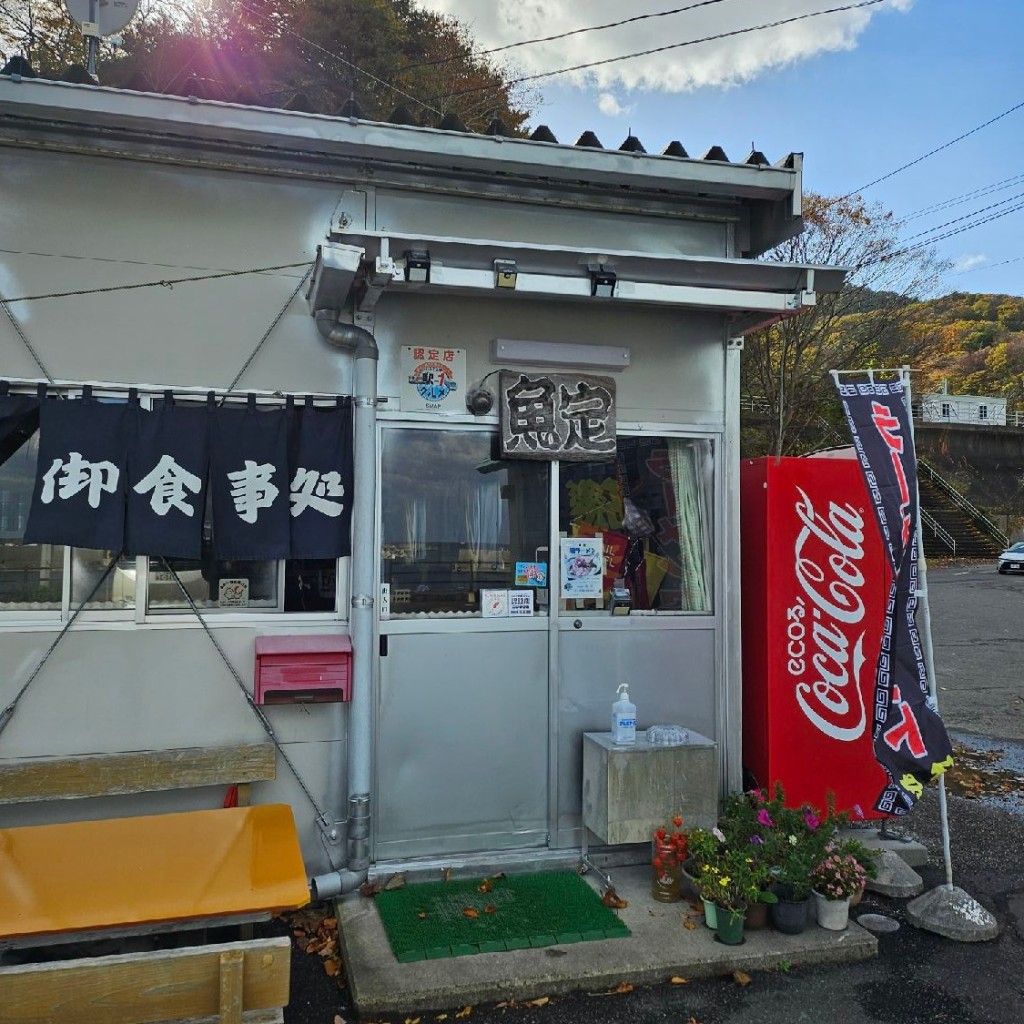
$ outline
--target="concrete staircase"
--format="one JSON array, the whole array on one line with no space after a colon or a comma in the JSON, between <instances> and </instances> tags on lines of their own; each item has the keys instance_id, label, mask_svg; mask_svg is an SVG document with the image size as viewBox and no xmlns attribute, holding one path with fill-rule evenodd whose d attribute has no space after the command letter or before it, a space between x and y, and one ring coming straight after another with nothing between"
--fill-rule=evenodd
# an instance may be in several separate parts
<instances>
[{"instance_id":1,"label":"concrete staircase","mask_svg":"<svg viewBox=\"0 0 1024 1024\"><path fill-rule=\"evenodd\" d=\"M929 558L951 557L984 559L993 558L1006 546L1001 540L993 537L983 524L948 493L949 484L944 488L927 472L923 470L918 474L925 556ZM951 541L955 546L955 553L951 546Z\"/></svg>"}]
</instances>

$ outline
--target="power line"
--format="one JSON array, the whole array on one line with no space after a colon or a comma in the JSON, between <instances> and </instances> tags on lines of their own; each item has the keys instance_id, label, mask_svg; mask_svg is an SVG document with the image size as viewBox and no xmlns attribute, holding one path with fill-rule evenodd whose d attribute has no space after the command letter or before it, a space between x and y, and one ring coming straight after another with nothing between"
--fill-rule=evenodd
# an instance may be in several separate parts
<instances>
[{"instance_id":1,"label":"power line","mask_svg":"<svg viewBox=\"0 0 1024 1024\"><path fill-rule=\"evenodd\" d=\"M876 5L885 0L860 0L858 2L794 16L745 28L732 30L678 43L670 44L646 50L520 77L512 79L505 83L507 87L554 76L592 68L677 49L778 27L821 16L854 10ZM452 96L461 96L489 90L494 86L480 86L454 92Z\"/></svg>"},{"instance_id":2,"label":"power line","mask_svg":"<svg viewBox=\"0 0 1024 1024\"><path fill-rule=\"evenodd\" d=\"M982 270L988 270L1003 266L1024 260L1024 255L1016 257L992 264L987 264L954 272L958 274L963 274L975 272Z\"/></svg>"},{"instance_id":3,"label":"power line","mask_svg":"<svg viewBox=\"0 0 1024 1024\"><path fill-rule=\"evenodd\" d=\"M910 241L931 234L944 228L971 218L975 217L979 214L992 210L1009 203L1024 199L1024 191L997 203L981 208L908 237L902 241Z\"/></svg>"},{"instance_id":4,"label":"power line","mask_svg":"<svg viewBox=\"0 0 1024 1024\"><path fill-rule=\"evenodd\" d=\"M978 198L1006 188L1024 179L1024 172L971 191L957 195L904 215L900 219L902 223L945 210L961 204L973 198Z\"/></svg>"},{"instance_id":5,"label":"power line","mask_svg":"<svg viewBox=\"0 0 1024 1024\"><path fill-rule=\"evenodd\" d=\"M352 62L301 35L286 26L278 26L295 38L343 64L350 69L405 98L410 100L442 116L445 112L421 99L404 91L396 86L361 68ZM267 16L243 3L239 3L239 6L264 22L276 24Z\"/></svg>"},{"instance_id":6,"label":"power line","mask_svg":"<svg viewBox=\"0 0 1024 1024\"><path fill-rule=\"evenodd\" d=\"M521 47L559 40L581 34L616 28L646 20L670 16L721 3L729 0L701 0L698 2L664 11L637 15L617 21L578 28L547 36L531 38L495 47L470 51L468 57L483 57ZM456 56L404 65L398 69L398 73L414 69L444 65L462 59Z\"/></svg>"},{"instance_id":7,"label":"power line","mask_svg":"<svg viewBox=\"0 0 1024 1024\"><path fill-rule=\"evenodd\" d=\"M1024 101L1021 101L998 115L920 156L850 192L832 202L840 202L862 192L875 185L892 177L967 138L1014 112L1024 107Z\"/></svg>"}]
</instances>

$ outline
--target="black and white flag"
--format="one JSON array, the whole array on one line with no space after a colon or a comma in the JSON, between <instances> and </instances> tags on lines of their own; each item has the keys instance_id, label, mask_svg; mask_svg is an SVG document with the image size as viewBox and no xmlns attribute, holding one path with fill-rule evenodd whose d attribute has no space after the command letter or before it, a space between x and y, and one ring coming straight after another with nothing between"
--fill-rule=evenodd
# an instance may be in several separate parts
<instances>
[{"instance_id":1,"label":"black and white flag","mask_svg":"<svg viewBox=\"0 0 1024 1024\"><path fill-rule=\"evenodd\" d=\"M124 493L128 445L138 410L136 401L105 403L94 400L86 387L82 399L66 400L48 399L42 402L40 412L40 439L37 476L24 543L51 543L97 549L122 550L124 538L125 503Z\"/></svg>"},{"instance_id":2,"label":"black and white flag","mask_svg":"<svg viewBox=\"0 0 1024 1024\"><path fill-rule=\"evenodd\" d=\"M136 431L128 455L127 514L125 549L127 553L200 558L209 461L208 436L213 410L206 406L175 405L170 395L150 411L139 409Z\"/></svg>"}]
</instances>

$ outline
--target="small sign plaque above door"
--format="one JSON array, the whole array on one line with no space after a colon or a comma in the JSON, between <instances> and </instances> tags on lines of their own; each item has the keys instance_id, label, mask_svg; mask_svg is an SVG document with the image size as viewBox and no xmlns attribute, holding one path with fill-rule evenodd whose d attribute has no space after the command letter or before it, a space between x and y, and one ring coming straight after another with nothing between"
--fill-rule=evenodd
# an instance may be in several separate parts
<instances>
[{"instance_id":1,"label":"small sign plaque above door","mask_svg":"<svg viewBox=\"0 0 1024 1024\"><path fill-rule=\"evenodd\" d=\"M503 370L499 375L501 446L502 457L547 460L573 460L578 461L614 458L616 450L615 404L615 381L610 377L585 374L553 374L531 375L520 372Z\"/></svg>"}]
</instances>

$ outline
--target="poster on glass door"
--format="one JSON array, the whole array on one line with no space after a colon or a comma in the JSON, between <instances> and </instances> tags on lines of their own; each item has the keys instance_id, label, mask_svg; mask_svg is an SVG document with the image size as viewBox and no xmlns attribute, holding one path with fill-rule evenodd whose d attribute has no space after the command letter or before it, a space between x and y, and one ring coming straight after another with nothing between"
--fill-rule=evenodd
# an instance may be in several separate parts
<instances>
[{"instance_id":1,"label":"poster on glass door","mask_svg":"<svg viewBox=\"0 0 1024 1024\"><path fill-rule=\"evenodd\" d=\"M560 541L561 597L567 599L601 598L603 594L603 575L604 571L603 538L574 538L562 537Z\"/></svg>"}]
</instances>

